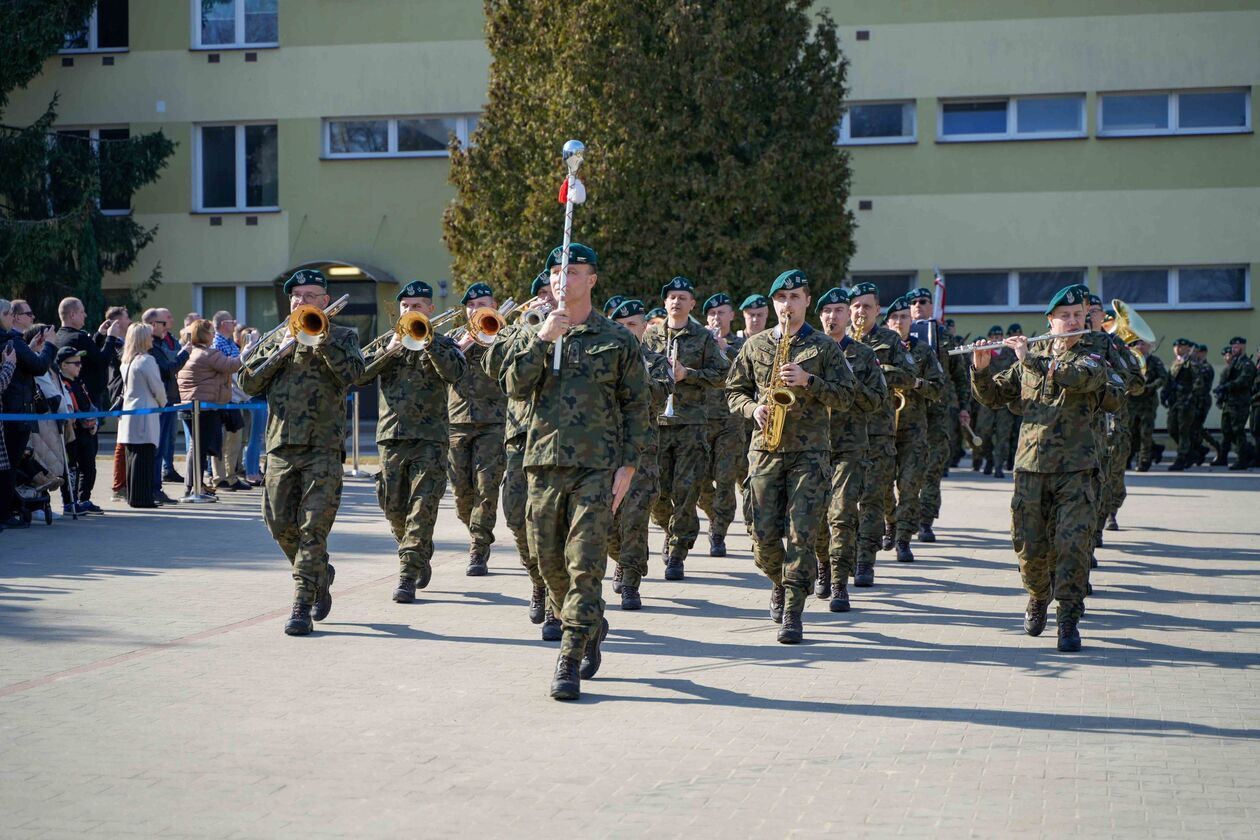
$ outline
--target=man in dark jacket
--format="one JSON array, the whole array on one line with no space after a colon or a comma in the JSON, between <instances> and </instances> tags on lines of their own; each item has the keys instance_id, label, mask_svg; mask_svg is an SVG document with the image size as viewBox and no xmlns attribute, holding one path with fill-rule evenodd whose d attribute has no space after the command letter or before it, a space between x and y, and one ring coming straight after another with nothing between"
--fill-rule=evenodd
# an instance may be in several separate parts
<instances>
[{"instance_id":1,"label":"man in dark jacket","mask_svg":"<svg viewBox=\"0 0 1260 840\"><path fill-rule=\"evenodd\" d=\"M101 324L94 337L83 329L87 314L82 301L68 296L59 303L58 310L61 326L52 342L59 347L70 347L84 352L83 361L82 380L93 403L98 406L108 407L106 388L110 367L117 367L126 328L126 323L106 321Z\"/></svg>"},{"instance_id":2,"label":"man in dark jacket","mask_svg":"<svg viewBox=\"0 0 1260 840\"><path fill-rule=\"evenodd\" d=\"M166 391L166 406L174 406L180 402L177 374L187 361L189 352L181 349L170 332L173 315L168 309L150 308L142 314L142 321L153 329L153 343L149 352L157 362L162 381ZM155 461L156 477L155 484L160 487L162 481L181 483L185 480L175 471L174 457L177 420L175 411L160 414L160 436Z\"/></svg>"},{"instance_id":3,"label":"man in dark jacket","mask_svg":"<svg viewBox=\"0 0 1260 840\"><path fill-rule=\"evenodd\" d=\"M10 343L16 355L14 374L0 401L0 412L26 414L33 413L36 390L35 377L47 372L57 350L49 340L52 336L52 328L35 331L30 345L13 325L13 306L5 300L0 315L0 347ZM7 462L16 468L27 446L34 424L26 421L5 421L4 445L7 453ZM0 520L8 520L10 510L0 510Z\"/></svg>"}]
</instances>

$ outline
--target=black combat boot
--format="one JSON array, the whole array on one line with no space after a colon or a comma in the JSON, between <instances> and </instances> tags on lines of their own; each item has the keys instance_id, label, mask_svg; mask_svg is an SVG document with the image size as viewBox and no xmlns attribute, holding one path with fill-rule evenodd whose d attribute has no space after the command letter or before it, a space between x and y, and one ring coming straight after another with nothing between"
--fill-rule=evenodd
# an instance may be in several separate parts
<instances>
[{"instance_id":1,"label":"black combat boot","mask_svg":"<svg viewBox=\"0 0 1260 840\"><path fill-rule=\"evenodd\" d=\"M896 542L896 561L906 563L914 561L914 557L909 545L908 541L900 540Z\"/></svg>"},{"instance_id":2,"label":"black combat boot","mask_svg":"<svg viewBox=\"0 0 1260 840\"><path fill-rule=\"evenodd\" d=\"M425 589L431 580L432 574L431 560L423 564L416 582L416 589Z\"/></svg>"},{"instance_id":3,"label":"black combat boot","mask_svg":"<svg viewBox=\"0 0 1260 840\"><path fill-rule=\"evenodd\" d=\"M785 591L783 585L773 585L771 594L770 605L770 617L773 622L780 623L783 621L783 617L785 597Z\"/></svg>"},{"instance_id":4,"label":"black combat boot","mask_svg":"<svg viewBox=\"0 0 1260 840\"><path fill-rule=\"evenodd\" d=\"M887 551L893 549L895 541L895 532L893 527L887 525L881 543L881 550Z\"/></svg>"},{"instance_id":5,"label":"black combat boot","mask_svg":"<svg viewBox=\"0 0 1260 840\"><path fill-rule=\"evenodd\" d=\"M1210 466L1216 467L1228 465L1229 461L1228 457L1230 449L1229 447L1222 445L1218 451L1217 456L1210 462ZM1181 461L1180 453L1177 460Z\"/></svg>"},{"instance_id":6,"label":"black combat boot","mask_svg":"<svg viewBox=\"0 0 1260 840\"><path fill-rule=\"evenodd\" d=\"M1006 478L1005 473L1000 465L995 468L993 475L994 479L1002 479Z\"/></svg>"},{"instance_id":7,"label":"black combat boot","mask_svg":"<svg viewBox=\"0 0 1260 840\"><path fill-rule=\"evenodd\" d=\"M546 590L544 585L533 585L528 610L529 619L532 624L541 624L544 618L546 602Z\"/></svg>"},{"instance_id":8,"label":"black combat boot","mask_svg":"<svg viewBox=\"0 0 1260 840\"><path fill-rule=\"evenodd\" d=\"M1042 602L1030 596L1025 612L1023 626L1026 634L1035 637L1040 635L1046 626L1049 601Z\"/></svg>"},{"instance_id":9,"label":"black combat boot","mask_svg":"<svg viewBox=\"0 0 1260 840\"><path fill-rule=\"evenodd\" d=\"M1136 469L1137 472L1146 472L1150 470L1151 465L1151 461L1140 461L1137 466Z\"/></svg>"},{"instance_id":10,"label":"black combat boot","mask_svg":"<svg viewBox=\"0 0 1260 840\"><path fill-rule=\"evenodd\" d=\"M550 642L557 642L561 640L563 635L563 626L561 621L554 614L550 608L545 609L544 619L541 629L541 637L543 641Z\"/></svg>"},{"instance_id":11,"label":"black combat boot","mask_svg":"<svg viewBox=\"0 0 1260 840\"><path fill-rule=\"evenodd\" d=\"M285 625L284 631L287 635L296 636L309 635L313 629L311 614L311 606L297 602L293 604L290 617Z\"/></svg>"},{"instance_id":12,"label":"black combat boot","mask_svg":"<svg viewBox=\"0 0 1260 840\"><path fill-rule=\"evenodd\" d=\"M398 583L392 595L392 600L397 603L408 604L414 602L417 585L415 580L404 576L400 576Z\"/></svg>"},{"instance_id":13,"label":"black combat boot","mask_svg":"<svg viewBox=\"0 0 1260 840\"><path fill-rule=\"evenodd\" d=\"M622 592L623 584L624 570L620 563L616 563L612 579L612 589L614 593L619 594Z\"/></svg>"},{"instance_id":14,"label":"black combat boot","mask_svg":"<svg viewBox=\"0 0 1260 840\"><path fill-rule=\"evenodd\" d=\"M488 562L489 548L478 548L474 547L470 549L469 562L466 572L466 576L486 576L488 569Z\"/></svg>"},{"instance_id":15,"label":"black combat boot","mask_svg":"<svg viewBox=\"0 0 1260 840\"><path fill-rule=\"evenodd\" d=\"M1082 645L1076 619L1066 619L1058 623L1058 638L1057 649L1062 652L1076 652L1081 650Z\"/></svg>"},{"instance_id":16,"label":"black combat boot","mask_svg":"<svg viewBox=\"0 0 1260 840\"><path fill-rule=\"evenodd\" d=\"M621 593L621 610L635 611L642 609L642 604L638 586L623 586Z\"/></svg>"},{"instance_id":17,"label":"black combat boot","mask_svg":"<svg viewBox=\"0 0 1260 840\"><path fill-rule=\"evenodd\" d=\"M1097 530L1096 529L1094 541L1095 543L1095 548L1100 548L1104 546L1104 540L1101 529Z\"/></svg>"},{"instance_id":18,"label":"black combat boot","mask_svg":"<svg viewBox=\"0 0 1260 840\"><path fill-rule=\"evenodd\" d=\"M711 557L722 557L726 556L727 552L724 535L710 534L709 537L710 548L709 553Z\"/></svg>"},{"instance_id":19,"label":"black combat boot","mask_svg":"<svg viewBox=\"0 0 1260 840\"><path fill-rule=\"evenodd\" d=\"M1162 463L1162 459L1166 448L1161 444L1153 443L1152 448L1153 462L1158 465L1158 464Z\"/></svg>"},{"instance_id":20,"label":"black combat boot","mask_svg":"<svg viewBox=\"0 0 1260 840\"><path fill-rule=\"evenodd\" d=\"M829 606L830 612L848 612L850 609L850 603L846 584L838 584L833 586Z\"/></svg>"},{"instance_id":21,"label":"black combat boot","mask_svg":"<svg viewBox=\"0 0 1260 840\"><path fill-rule=\"evenodd\" d=\"M815 588L815 593L817 597L824 598L828 596L831 587L830 578L830 567L828 563L819 563L817 566L817 576Z\"/></svg>"},{"instance_id":22,"label":"black combat boot","mask_svg":"<svg viewBox=\"0 0 1260 840\"><path fill-rule=\"evenodd\" d=\"M871 587L874 583L874 563L866 562L859 562L856 567L854 578L854 586L862 588Z\"/></svg>"},{"instance_id":23,"label":"black combat boot","mask_svg":"<svg viewBox=\"0 0 1260 840\"><path fill-rule=\"evenodd\" d=\"M664 579L668 581L679 581L684 579L684 561L682 557L670 554L666 560L664 574Z\"/></svg>"},{"instance_id":24,"label":"black combat boot","mask_svg":"<svg viewBox=\"0 0 1260 840\"><path fill-rule=\"evenodd\" d=\"M595 634L587 643L580 665L579 673L582 679L589 679L594 677L598 671L602 662L601 644L608 634L609 628L607 620L601 617L599 626Z\"/></svg>"},{"instance_id":25,"label":"black combat boot","mask_svg":"<svg viewBox=\"0 0 1260 840\"><path fill-rule=\"evenodd\" d=\"M580 699L580 686L579 661L561 655L558 659L550 689L550 695L553 699L565 701Z\"/></svg>"},{"instance_id":26,"label":"black combat boot","mask_svg":"<svg viewBox=\"0 0 1260 840\"><path fill-rule=\"evenodd\" d=\"M1185 463L1179 455L1167 469L1167 471L1183 471L1187 468Z\"/></svg>"},{"instance_id":27,"label":"black combat boot","mask_svg":"<svg viewBox=\"0 0 1260 840\"><path fill-rule=\"evenodd\" d=\"M781 628L778 633L777 640L783 644L796 644L801 642L803 638L802 613L798 612L784 614Z\"/></svg>"},{"instance_id":28,"label":"black combat boot","mask_svg":"<svg viewBox=\"0 0 1260 840\"><path fill-rule=\"evenodd\" d=\"M934 543L936 540L936 536L932 527L932 522L928 521L921 523L919 531L916 537L920 542L929 543Z\"/></svg>"},{"instance_id":29,"label":"black combat boot","mask_svg":"<svg viewBox=\"0 0 1260 840\"><path fill-rule=\"evenodd\" d=\"M972 471L979 472L981 468L982 459L978 457L973 456L972 461Z\"/></svg>"},{"instance_id":30,"label":"black combat boot","mask_svg":"<svg viewBox=\"0 0 1260 840\"><path fill-rule=\"evenodd\" d=\"M1105 528L1110 531L1116 531L1120 530L1118 524L1115 513L1107 515L1108 516Z\"/></svg>"},{"instance_id":31,"label":"black combat boot","mask_svg":"<svg viewBox=\"0 0 1260 840\"><path fill-rule=\"evenodd\" d=\"M983 470L982 471L984 475L992 475L993 471L993 464L990 459L986 458L984 462Z\"/></svg>"},{"instance_id":32,"label":"black combat boot","mask_svg":"<svg viewBox=\"0 0 1260 840\"><path fill-rule=\"evenodd\" d=\"M1090 563L1088 568L1093 569L1100 567L1098 561L1095 555L1091 554Z\"/></svg>"},{"instance_id":33,"label":"black combat boot","mask_svg":"<svg viewBox=\"0 0 1260 840\"><path fill-rule=\"evenodd\" d=\"M311 618L315 621L322 621L329 615L332 605L331 586L335 578L335 569L330 562L327 566L327 571L324 586L317 592L315 605L312 610Z\"/></svg>"}]
</instances>

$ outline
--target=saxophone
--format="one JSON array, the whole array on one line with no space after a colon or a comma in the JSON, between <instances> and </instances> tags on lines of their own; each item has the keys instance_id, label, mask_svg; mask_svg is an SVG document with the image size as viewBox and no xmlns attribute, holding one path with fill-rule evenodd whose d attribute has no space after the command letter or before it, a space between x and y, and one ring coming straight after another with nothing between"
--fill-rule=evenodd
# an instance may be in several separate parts
<instances>
[{"instance_id":1,"label":"saxophone","mask_svg":"<svg viewBox=\"0 0 1260 840\"><path fill-rule=\"evenodd\" d=\"M767 421L762 431L763 440L768 451L777 451L780 447L788 409L796 400L796 396L784 383L780 373L782 366L789 362L791 336L786 322L779 321L781 336L777 344L769 387L765 396L765 404L769 409Z\"/></svg>"}]
</instances>

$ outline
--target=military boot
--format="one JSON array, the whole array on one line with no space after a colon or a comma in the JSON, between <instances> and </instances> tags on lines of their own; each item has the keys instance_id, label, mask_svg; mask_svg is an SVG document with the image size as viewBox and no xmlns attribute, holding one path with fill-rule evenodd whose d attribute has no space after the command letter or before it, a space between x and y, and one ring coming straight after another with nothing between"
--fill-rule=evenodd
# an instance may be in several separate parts
<instances>
[{"instance_id":1,"label":"military boot","mask_svg":"<svg viewBox=\"0 0 1260 840\"><path fill-rule=\"evenodd\" d=\"M285 625L284 632L291 636L300 636L309 635L313 629L311 614L311 606L296 601L293 605L290 617Z\"/></svg>"},{"instance_id":2,"label":"military boot","mask_svg":"<svg viewBox=\"0 0 1260 840\"><path fill-rule=\"evenodd\" d=\"M544 585L533 585L528 610L529 619L532 624L541 624L544 618L546 599L546 590Z\"/></svg>"},{"instance_id":3,"label":"military boot","mask_svg":"<svg viewBox=\"0 0 1260 840\"><path fill-rule=\"evenodd\" d=\"M620 563L616 563L612 579L612 589L614 593L619 594L622 592L623 586L624 570Z\"/></svg>"},{"instance_id":4,"label":"military boot","mask_svg":"<svg viewBox=\"0 0 1260 840\"><path fill-rule=\"evenodd\" d=\"M580 699L580 685L579 664L577 660L561 656L558 659L550 689L550 695L553 699L565 701Z\"/></svg>"},{"instance_id":5,"label":"military boot","mask_svg":"<svg viewBox=\"0 0 1260 840\"><path fill-rule=\"evenodd\" d=\"M587 643L580 665L579 674L582 679L589 679L594 677L598 671L602 662L601 644L609 632L609 625L606 619L601 617L600 624L592 638Z\"/></svg>"},{"instance_id":6,"label":"military boot","mask_svg":"<svg viewBox=\"0 0 1260 840\"><path fill-rule=\"evenodd\" d=\"M486 576L488 569L488 564L489 548L471 547L469 555L469 562L466 572L466 576Z\"/></svg>"},{"instance_id":7,"label":"military boot","mask_svg":"<svg viewBox=\"0 0 1260 840\"><path fill-rule=\"evenodd\" d=\"M981 468L982 459L978 457L972 457L972 471L979 472Z\"/></svg>"},{"instance_id":8,"label":"military boot","mask_svg":"<svg viewBox=\"0 0 1260 840\"><path fill-rule=\"evenodd\" d=\"M854 586L862 588L873 586L875 577L874 572L874 563L868 562L858 562L856 568L854 579Z\"/></svg>"},{"instance_id":9,"label":"military boot","mask_svg":"<svg viewBox=\"0 0 1260 840\"><path fill-rule=\"evenodd\" d=\"M621 610L633 611L640 610L642 606L641 598L638 586L623 586L621 593Z\"/></svg>"},{"instance_id":10,"label":"military boot","mask_svg":"<svg viewBox=\"0 0 1260 840\"><path fill-rule=\"evenodd\" d=\"M920 542L929 543L934 543L936 540L936 536L933 530L931 521L921 522L919 531L916 537Z\"/></svg>"},{"instance_id":11,"label":"military boot","mask_svg":"<svg viewBox=\"0 0 1260 840\"><path fill-rule=\"evenodd\" d=\"M392 595L392 600L397 603L413 603L415 599L415 595L417 586L415 580L404 576L400 576L398 583Z\"/></svg>"},{"instance_id":12,"label":"military boot","mask_svg":"<svg viewBox=\"0 0 1260 840\"><path fill-rule=\"evenodd\" d=\"M1089 566L1090 569L1094 569L1099 567L1099 563L1095 555L1091 554Z\"/></svg>"},{"instance_id":13,"label":"military boot","mask_svg":"<svg viewBox=\"0 0 1260 840\"><path fill-rule=\"evenodd\" d=\"M1166 448L1161 444L1153 443L1152 448L1153 461L1156 465L1162 463L1162 459Z\"/></svg>"},{"instance_id":14,"label":"military boot","mask_svg":"<svg viewBox=\"0 0 1260 840\"><path fill-rule=\"evenodd\" d=\"M1144 461L1139 462L1136 468L1136 472L1145 472L1149 471L1151 466L1151 461Z\"/></svg>"},{"instance_id":15,"label":"military boot","mask_svg":"<svg viewBox=\"0 0 1260 840\"><path fill-rule=\"evenodd\" d=\"M1066 619L1058 623L1058 638L1057 649L1062 652L1076 652L1081 650L1082 645L1076 619Z\"/></svg>"},{"instance_id":16,"label":"military boot","mask_svg":"<svg viewBox=\"0 0 1260 840\"><path fill-rule=\"evenodd\" d=\"M1228 465L1229 461L1228 457L1230 449L1229 447L1222 445L1218 451L1217 456L1210 462L1210 466L1216 467ZM1181 460L1180 453L1179 455L1177 461Z\"/></svg>"},{"instance_id":17,"label":"military boot","mask_svg":"<svg viewBox=\"0 0 1260 840\"><path fill-rule=\"evenodd\" d=\"M684 579L684 562L683 558L677 555L671 554L666 559L664 574L664 579L668 581L679 581Z\"/></svg>"},{"instance_id":18,"label":"military boot","mask_svg":"<svg viewBox=\"0 0 1260 840\"><path fill-rule=\"evenodd\" d=\"M1186 464L1179 455L1167 469L1167 471L1183 471L1187 468ZM1213 462L1214 466L1215 462Z\"/></svg>"},{"instance_id":19,"label":"military boot","mask_svg":"<svg viewBox=\"0 0 1260 840\"><path fill-rule=\"evenodd\" d=\"M993 474L994 479L1005 479L1005 472L1000 464L995 467Z\"/></svg>"},{"instance_id":20,"label":"military boot","mask_svg":"<svg viewBox=\"0 0 1260 840\"><path fill-rule=\"evenodd\" d=\"M848 612L850 609L850 603L846 584L837 584L832 587L831 597L829 608L831 612Z\"/></svg>"},{"instance_id":21,"label":"military boot","mask_svg":"<svg viewBox=\"0 0 1260 840\"><path fill-rule=\"evenodd\" d=\"M1026 634L1035 637L1040 635L1046 626L1049 601L1039 601L1035 598L1030 596L1025 612L1023 626Z\"/></svg>"},{"instance_id":22,"label":"military boot","mask_svg":"<svg viewBox=\"0 0 1260 840\"><path fill-rule=\"evenodd\" d=\"M432 574L432 570L431 561L425 561L422 565L419 575L416 581L416 589L425 589L431 580Z\"/></svg>"},{"instance_id":23,"label":"military boot","mask_svg":"<svg viewBox=\"0 0 1260 840\"><path fill-rule=\"evenodd\" d=\"M1116 531L1120 530L1117 522L1116 515L1113 513L1108 515L1107 522L1105 528L1110 531Z\"/></svg>"},{"instance_id":24,"label":"military boot","mask_svg":"<svg viewBox=\"0 0 1260 840\"><path fill-rule=\"evenodd\" d=\"M725 544L725 535L711 534L709 536L710 549L709 554L713 557L726 557L727 551Z\"/></svg>"},{"instance_id":25,"label":"military boot","mask_svg":"<svg viewBox=\"0 0 1260 840\"><path fill-rule=\"evenodd\" d=\"M909 545L909 541L900 540L896 542L896 561L906 563L914 561L914 557Z\"/></svg>"},{"instance_id":26,"label":"military boot","mask_svg":"<svg viewBox=\"0 0 1260 840\"><path fill-rule=\"evenodd\" d=\"M986 458L984 462L983 470L982 471L984 475L992 475L993 471L993 464L990 459Z\"/></svg>"},{"instance_id":27,"label":"military boot","mask_svg":"<svg viewBox=\"0 0 1260 840\"><path fill-rule=\"evenodd\" d=\"M887 551L893 549L895 541L895 532L893 526L887 524L885 530L881 543L881 550Z\"/></svg>"},{"instance_id":28,"label":"military boot","mask_svg":"<svg viewBox=\"0 0 1260 840\"><path fill-rule=\"evenodd\" d=\"M831 587L830 578L830 567L828 563L817 563L817 576L815 588L815 593L817 597L824 598L828 596Z\"/></svg>"},{"instance_id":29,"label":"military boot","mask_svg":"<svg viewBox=\"0 0 1260 840\"><path fill-rule=\"evenodd\" d=\"M780 624L783 620L785 596L785 591L782 584L772 586L770 605L770 617L773 622Z\"/></svg>"},{"instance_id":30,"label":"military boot","mask_svg":"<svg viewBox=\"0 0 1260 840\"><path fill-rule=\"evenodd\" d=\"M801 642L803 638L802 613L798 612L784 614L781 628L778 633L777 640L783 644L796 644Z\"/></svg>"},{"instance_id":31,"label":"military boot","mask_svg":"<svg viewBox=\"0 0 1260 840\"><path fill-rule=\"evenodd\" d=\"M1094 542L1095 548L1099 548L1104 547L1104 540L1101 528L1095 531Z\"/></svg>"},{"instance_id":32,"label":"military boot","mask_svg":"<svg viewBox=\"0 0 1260 840\"><path fill-rule=\"evenodd\" d=\"M562 639L563 631L563 626L561 621L554 614L552 610L548 607L545 611L544 618L541 629L541 637L543 641L552 642L557 642Z\"/></svg>"},{"instance_id":33,"label":"military boot","mask_svg":"<svg viewBox=\"0 0 1260 840\"><path fill-rule=\"evenodd\" d=\"M312 610L311 618L315 621L322 621L329 615L332 605L331 586L335 578L335 570L333 564L328 563L324 586L317 591L316 602Z\"/></svg>"},{"instance_id":34,"label":"military boot","mask_svg":"<svg viewBox=\"0 0 1260 840\"><path fill-rule=\"evenodd\" d=\"M1251 459L1244 453L1240 453L1233 464L1227 468L1231 471L1244 471L1249 468Z\"/></svg>"}]
</instances>

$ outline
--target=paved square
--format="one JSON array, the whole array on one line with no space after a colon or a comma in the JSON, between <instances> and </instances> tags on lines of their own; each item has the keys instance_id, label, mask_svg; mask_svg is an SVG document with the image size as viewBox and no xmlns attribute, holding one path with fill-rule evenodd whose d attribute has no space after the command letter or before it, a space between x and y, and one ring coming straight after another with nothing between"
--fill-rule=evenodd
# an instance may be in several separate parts
<instances>
[{"instance_id":1,"label":"paved square","mask_svg":"<svg viewBox=\"0 0 1260 840\"><path fill-rule=\"evenodd\" d=\"M873 590L853 590L855 611L835 616L811 599L804 646L778 646L766 610L768 586L752 566L747 538L737 522L725 560L694 554L683 583L664 583L657 553L640 613L607 612L612 627L602 670L575 706L545 696L556 651L525 618L528 583L502 521L490 577L465 578L466 538L447 498L440 518L434 580L415 605L393 605L394 549L369 481L351 481L331 543L338 572L333 613L312 638L288 638L280 632L292 592L287 566L258 515L258 492L225 495L224 503L144 513L110 505L108 516L0 534L0 838L95 837L701 836L886 834L1010 836L1016 832L1102 836L1255 835L1260 818L1260 549L1256 514L1260 476L1221 473L1131 475L1119 533L1107 533L1078 655L1057 654L1053 622L1039 640L1021 635L1022 595L1008 537L1010 484L967 473L948 479L938 544L916 546L917 562L900 566L883 552Z\"/></svg>"}]
</instances>

